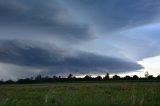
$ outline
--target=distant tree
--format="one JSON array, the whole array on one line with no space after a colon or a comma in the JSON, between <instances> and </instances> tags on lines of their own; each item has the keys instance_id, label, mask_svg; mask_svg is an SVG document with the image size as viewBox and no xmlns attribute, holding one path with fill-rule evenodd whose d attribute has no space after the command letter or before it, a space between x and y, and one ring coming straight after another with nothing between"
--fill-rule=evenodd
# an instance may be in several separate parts
<instances>
[{"instance_id":1,"label":"distant tree","mask_svg":"<svg viewBox=\"0 0 160 106\"><path fill-rule=\"evenodd\" d=\"M49 82L49 78L50 80L49 76L45 76L43 79L42 77L43 81L48 82Z\"/></svg>"},{"instance_id":2,"label":"distant tree","mask_svg":"<svg viewBox=\"0 0 160 106\"><path fill-rule=\"evenodd\" d=\"M30 78L26 78L24 79L19 79L18 78L17 83L22 84L27 84L34 83L34 80Z\"/></svg>"},{"instance_id":3,"label":"distant tree","mask_svg":"<svg viewBox=\"0 0 160 106\"><path fill-rule=\"evenodd\" d=\"M51 78L56 79L57 79L57 76L54 76Z\"/></svg>"},{"instance_id":4,"label":"distant tree","mask_svg":"<svg viewBox=\"0 0 160 106\"><path fill-rule=\"evenodd\" d=\"M2 78L0 81L0 84L3 84L4 82Z\"/></svg>"},{"instance_id":5,"label":"distant tree","mask_svg":"<svg viewBox=\"0 0 160 106\"><path fill-rule=\"evenodd\" d=\"M10 79L10 80L5 81L6 84L13 84L14 82L14 81Z\"/></svg>"},{"instance_id":6,"label":"distant tree","mask_svg":"<svg viewBox=\"0 0 160 106\"><path fill-rule=\"evenodd\" d=\"M117 80L121 79L120 76L116 75L114 75L113 78L113 80Z\"/></svg>"},{"instance_id":7,"label":"distant tree","mask_svg":"<svg viewBox=\"0 0 160 106\"><path fill-rule=\"evenodd\" d=\"M160 74L155 78L160 79Z\"/></svg>"},{"instance_id":8,"label":"distant tree","mask_svg":"<svg viewBox=\"0 0 160 106\"><path fill-rule=\"evenodd\" d=\"M102 80L102 77L101 76L97 76L96 79L98 80Z\"/></svg>"},{"instance_id":9,"label":"distant tree","mask_svg":"<svg viewBox=\"0 0 160 106\"><path fill-rule=\"evenodd\" d=\"M147 78L147 79L152 80L156 79L155 78L153 75L149 75Z\"/></svg>"},{"instance_id":10,"label":"distant tree","mask_svg":"<svg viewBox=\"0 0 160 106\"><path fill-rule=\"evenodd\" d=\"M91 75L87 75L83 78L86 80L88 80L92 79Z\"/></svg>"},{"instance_id":11,"label":"distant tree","mask_svg":"<svg viewBox=\"0 0 160 106\"><path fill-rule=\"evenodd\" d=\"M109 80L109 73L106 73L105 77L104 78L105 80Z\"/></svg>"},{"instance_id":12,"label":"distant tree","mask_svg":"<svg viewBox=\"0 0 160 106\"><path fill-rule=\"evenodd\" d=\"M134 79L132 80L138 80L140 78L136 75L135 74L132 78Z\"/></svg>"},{"instance_id":13,"label":"distant tree","mask_svg":"<svg viewBox=\"0 0 160 106\"><path fill-rule=\"evenodd\" d=\"M49 76L45 76L44 79L49 79Z\"/></svg>"},{"instance_id":14,"label":"distant tree","mask_svg":"<svg viewBox=\"0 0 160 106\"><path fill-rule=\"evenodd\" d=\"M125 80L131 80L132 78L131 77L127 75L127 76L124 77Z\"/></svg>"},{"instance_id":15,"label":"distant tree","mask_svg":"<svg viewBox=\"0 0 160 106\"><path fill-rule=\"evenodd\" d=\"M74 77L72 76L74 75L70 74L68 75L68 79L70 79Z\"/></svg>"},{"instance_id":16,"label":"distant tree","mask_svg":"<svg viewBox=\"0 0 160 106\"><path fill-rule=\"evenodd\" d=\"M29 78L32 80L35 78L31 77Z\"/></svg>"},{"instance_id":17,"label":"distant tree","mask_svg":"<svg viewBox=\"0 0 160 106\"><path fill-rule=\"evenodd\" d=\"M145 75L145 79L146 78L150 75L149 74L147 70L144 75Z\"/></svg>"},{"instance_id":18,"label":"distant tree","mask_svg":"<svg viewBox=\"0 0 160 106\"><path fill-rule=\"evenodd\" d=\"M42 80L42 76L40 74L36 76L35 79L36 82L41 82Z\"/></svg>"}]
</instances>

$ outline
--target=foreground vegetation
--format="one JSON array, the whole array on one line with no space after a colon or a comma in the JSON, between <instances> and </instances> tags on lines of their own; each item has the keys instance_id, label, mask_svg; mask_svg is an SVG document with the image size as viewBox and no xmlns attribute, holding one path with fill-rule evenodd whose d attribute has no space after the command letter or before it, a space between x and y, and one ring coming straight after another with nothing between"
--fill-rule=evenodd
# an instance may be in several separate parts
<instances>
[{"instance_id":1,"label":"foreground vegetation","mask_svg":"<svg viewBox=\"0 0 160 106\"><path fill-rule=\"evenodd\" d=\"M15 84L3 85L0 86L0 106L160 106L160 83L158 82L120 82L122 83L118 82L111 83L113 82L110 82L106 83L65 83L43 84L27 84L23 85L23 84L19 85Z\"/></svg>"}]
</instances>

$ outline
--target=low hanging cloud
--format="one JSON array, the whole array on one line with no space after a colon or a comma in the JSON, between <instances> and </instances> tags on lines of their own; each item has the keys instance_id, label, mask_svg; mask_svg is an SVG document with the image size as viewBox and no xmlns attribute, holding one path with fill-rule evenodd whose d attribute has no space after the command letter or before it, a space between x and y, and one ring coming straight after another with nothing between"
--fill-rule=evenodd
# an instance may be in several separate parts
<instances>
[{"instance_id":1,"label":"low hanging cloud","mask_svg":"<svg viewBox=\"0 0 160 106\"><path fill-rule=\"evenodd\" d=\"M92 53L77 51L74 54L70 55L66 52L64 50L60 50L57 48L50 50L46 47L47 48L43 48L46 46L38 46L30 43L26 44L27 41L24 42L15 40L2 40L4 41L0 41L0 62L3 63L12 64L16 65L21 66L36 68L41 68L46 70L50 73L55 74L65 72L87 73L90 72L125 72L142 69L143 67L135 62L133 62L129 60L125 60L117 58L110 57L98 55Z\"/></svg>"}]
</instances>

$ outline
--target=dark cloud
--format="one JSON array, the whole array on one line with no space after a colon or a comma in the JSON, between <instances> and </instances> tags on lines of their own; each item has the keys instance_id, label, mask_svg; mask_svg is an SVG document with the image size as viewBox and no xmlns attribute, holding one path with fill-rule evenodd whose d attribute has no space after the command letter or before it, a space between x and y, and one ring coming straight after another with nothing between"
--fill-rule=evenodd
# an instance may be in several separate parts
<instances>
[{"instance_id":1,"label":"dark cloud","mask_svg":"<svg viewBox=\"0 0 160 106\"><path fill-rule=\"evenodd\" d=\"M33 45L31 43L27 44L21 41L13 40L5 40L1 41L0 42L0 61L3 63L7 63L14 64L22 66L26 66L38 68L42 68L48 70L54 70L49 72L56 73L61 73L65 71L82 73L89 72L121 72L123 71L124 72L142 69L143 67L135 62L133 62L129 60L125 60L117 58L103 56L85 52L78 52L77 50L77 53L73 55L67 55L67 51L65 55L65 51L56 49L52 50L46 49L42 47Z\"/></svg>"},{"instance_id":2,"label":"dark cloud","mask_svg":"<svg viewBox=\"0 0 160 106\"><path fill-rule=\"evenodd\" d=\"M61 7L59 3L54 0L46 0L48 1L42 0L14 0L14 2L13 2L9 0L1 0L0 3L0 18L1 26L7 26L18 27L25 28L30 27L34 29L37 29L44 32L49 33L53 36L59 37L61 38L68 39L73 41L74 40L88 39L92 38L92 37L89 26L85 24L80 23L73 21L72 20L75 20L73 18L66 9ZM70 18L72 18L73 19L71 20ZM32 35L27 35L30 36Z\"/></svg>"}]
</instances>

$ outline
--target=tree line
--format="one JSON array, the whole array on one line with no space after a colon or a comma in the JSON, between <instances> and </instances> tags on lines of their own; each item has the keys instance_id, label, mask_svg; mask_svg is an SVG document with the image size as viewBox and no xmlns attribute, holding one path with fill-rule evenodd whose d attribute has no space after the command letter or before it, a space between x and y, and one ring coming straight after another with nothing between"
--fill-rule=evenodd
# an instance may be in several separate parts
<instances>
[{"instance_id":1,"label":"tree line","mask_svg":"<svg viewBox=\"0 0 160 106\"><path fill-rule=\"evenodd\" d=\"M16 80L18 81L9 80L5 81L1 80L0 83L1 84L27 84L42 83L47 83L62 82L86 82L91 81L95 82L95 81L99 82L112 81L160 81L160 75L159 75L156 77L152 76L154 75L150 75L147 73L146 72L145 77L138 77L137 75L131 76L133 77L126 75L128 76L122 77L121 77L117 75L115 75L111 78L109 75L109 73L105 73L107 74L103 77L99 76L95 77L91 77L91 75L86 75L86 76L82 78L78 78L74 76L72 75L74 74L69 74L68 77L65 78L60 76L56 77L58 76L51 76L53 77L46 76L42 77L40 74L35 77L20 79Z\"/></svg>"}]
</instances>

